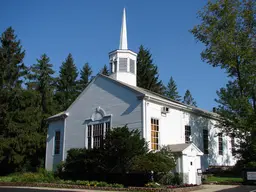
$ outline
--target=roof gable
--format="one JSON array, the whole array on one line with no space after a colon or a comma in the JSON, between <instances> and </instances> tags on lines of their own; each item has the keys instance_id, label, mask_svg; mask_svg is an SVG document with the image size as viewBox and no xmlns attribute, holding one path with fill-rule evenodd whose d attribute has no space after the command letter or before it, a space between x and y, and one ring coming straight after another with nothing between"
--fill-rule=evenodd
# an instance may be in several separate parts
<instances>
[{"instance_id":1,"label":"roof gable","mask_svg":"<svg viewBox=\"0 0 256 192\"><path fill-rule=\"evenodd\" d=\"M181 144L177 144L169 145L167 146L169 150L170 150L175 153L189 154L190 153L193 151L194 151L196 155L201 156L203 155L203 152L193 143L179 143Z\"/></svg>"}]
</instances>

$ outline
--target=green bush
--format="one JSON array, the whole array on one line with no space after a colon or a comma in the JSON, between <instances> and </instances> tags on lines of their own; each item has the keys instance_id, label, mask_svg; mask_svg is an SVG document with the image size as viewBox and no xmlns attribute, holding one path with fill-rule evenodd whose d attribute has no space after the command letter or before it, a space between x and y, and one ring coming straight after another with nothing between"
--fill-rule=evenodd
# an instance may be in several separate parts
<instances>
[{"instance_id":1,"label":"green bush","mask_svg":"<svg viewBox=\"0 0 256 192\"><path fill-rule=\"evenodd\" d=\"M89 186L90 185L89 181L84 181L78 180L77 179L76 184L81 185Z\"/></svg>"},{"instance_id":2,"label":"green bush","mask_svg":"<svg viewBox=\"0 0 256 192\"><path fill-rule=\"evenodd\" d=\"M248 162L246 165L246 168L256 168L256 162L254 161L250 161L252 162Z\"/></svg>"},{"instance_id":3,"label":"green bush","mask_svg":"<svg viewBox=\"0 0 256 192\"><path fill-rule=\"evenodd\" d=\"M111 184L110 187L117 188L121 188L125 187L121 184L113 183L115 184Z\"/></svg>"},{"instance_id":4,"label":"green bush","mask_svg":"<svg viewBox=\"0 0 256 192\"><path fill-rule=\"evenodd\" d=\"M173 184L174 180L174 176L173 173L168 173L164 175L163 175L159 181L159 183L161 183L163 185L173 185L174 183Z\"/></svg>"},{"instance_id":5,"label":"green bush","mask_svg":"<svg viewBox=\"0 0 256 192\"><path fill-rule=\"evenodd\" d=\"M150 182L148 183L144 186L151 188L157 188L161 187L158 183L154 182Z\"/></svg>"},{"instance_id":6,"label":"green bush","mask_svg":"<svg viewBox=\"0 0 256 192\"><path fill-rule=\"evenodd\" d=\"M173 185L181 185L183 182L183 175L179 173L175 172L177 173L174 173L173 180Z\"/></svg>"}]
</instances>

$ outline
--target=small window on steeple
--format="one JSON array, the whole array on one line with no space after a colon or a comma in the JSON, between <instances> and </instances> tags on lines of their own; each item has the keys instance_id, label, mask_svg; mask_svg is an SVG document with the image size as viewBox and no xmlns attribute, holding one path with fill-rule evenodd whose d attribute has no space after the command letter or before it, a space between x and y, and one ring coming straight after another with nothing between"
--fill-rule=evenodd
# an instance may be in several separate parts
<instances>
[{"instance_id":1,"label":"small window on steeple","mask_svg":"<svg viewBox=\"0 0 256 192\"><path fill-rule=\"evenodd\" d=\"M127 58L119 58L119 71L122 72L127 72Z\"/></svg>"},{"instance_id":2,"label":"small window on steeple","mask_svg":"<svg viewBox=\"0 0 256 192\"><path fill-rule=\"evenodd\" d=\"M135 74L135 61L131 59L130 60L130 72Z\"/></svg>"}]
</instances>

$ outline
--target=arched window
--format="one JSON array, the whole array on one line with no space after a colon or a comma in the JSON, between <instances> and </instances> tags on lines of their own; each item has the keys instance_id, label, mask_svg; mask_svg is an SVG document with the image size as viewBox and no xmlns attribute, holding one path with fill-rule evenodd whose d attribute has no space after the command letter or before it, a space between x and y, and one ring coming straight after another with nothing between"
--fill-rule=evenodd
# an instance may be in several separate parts
<instances>
[{"instance_id":1,"label":"arched window","mask_svg":"<svg viewBox=\"0 0 256 192\"><path fill-rule=\"evenodd\" d=\"M111 115L106 115L105 111L99 107L98 107L92 115L91 118L86 120L85 123L87 125L86 132L86 140L87 142L85 144L88 149L94 148L98 148L103 146L103 140L106 134L110 129L111 125Z\"/></svg>"}]
</instances>

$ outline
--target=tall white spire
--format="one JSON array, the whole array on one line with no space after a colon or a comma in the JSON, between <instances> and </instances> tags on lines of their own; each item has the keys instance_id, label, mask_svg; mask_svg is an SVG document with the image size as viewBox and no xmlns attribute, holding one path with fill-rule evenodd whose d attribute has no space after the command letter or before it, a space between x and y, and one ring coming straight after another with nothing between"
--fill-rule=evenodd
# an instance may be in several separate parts
<instances>
[{"instance_id":1,"label":"tall white spire","mask_svg":"<svg viewBox=\"0 0 256 192\"><path fill-rule=\"evenodd\" d=\"M127 34L126 19L126 12L124 7L123 12L122 24L121 28L120 41L119 50L127 50L128 48L127 38Z\"/></svg>"}]
</instances>

